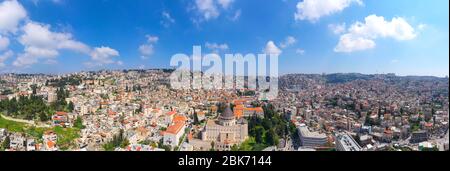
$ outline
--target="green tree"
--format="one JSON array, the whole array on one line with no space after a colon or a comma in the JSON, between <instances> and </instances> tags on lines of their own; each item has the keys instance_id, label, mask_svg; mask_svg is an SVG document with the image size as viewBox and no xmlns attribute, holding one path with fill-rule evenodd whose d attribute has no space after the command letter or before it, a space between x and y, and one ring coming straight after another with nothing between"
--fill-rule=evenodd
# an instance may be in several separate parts
<instances>
[{"instance_id":1,"label":"green tree","mask_svg":"<svg viewBox=\"0 0 450 171\"><path fill-rule=\"evenodd\" d=\"M49 119L48 115L44 112L41 112L39 115L39 119L43 122L50 120Z\"/></svg>"},{"instance_id":2,"label":"green tree","mask_svg":"<svg viewBox=\"0 0 450 171\"><path fill-rule=\"evenodd\" d=\"M116 147L120 147L123 148L129 145L129 142L127 138L125 137L124 132L122 129L119 132L119 134L113 136L113 139L109 142L103 145L103 148L107 151L111 151L115 149Z\"/></svg>"},{"instance_id":3,"label":"green tree","mask_svg":"<svg viewBox=\"0 0 450 171\"><path fill-rule=\"evenodd\" d=\"M9 149L10 147L10 138L8 135L3 142L2 144L2 148L5 149Z\"/></svg>"},{"instance_id":4,"label":"green tree","mask_svg":"<svg viewBox=\"0 0 450 171\"><path fill-rule=\"evenodd\" d=\"M38 85L34 84L30 86L32 90L32 94L35 95L36 95L37 91L37 86Z\"/></svg>"},{"instance_id":5,"label":"green tree","mask_svg":"<svg viewBox=\"0 0 450 171\"><path fill-rule=\"evenodd\" d=\"M74 127L81 129L84 129L85 127L82 122L82 118L79 116L78 116L75 121L74 123Z\"/></svg>"},{"instance_id":6,"label":"green tree","mask_svg":"<svg viewBox=\"0 0 450 171\"><path fill-rule=\"evenodd\" d=\"M167 145L164 145L163 139L160 139L159 143L158 144L158 148L164 149L166 151L171 151L171 147Z\"/></svg>"},{"instance_id":7,"label":"green tree","mask_svg":"<svg viewBox=\"0 0 450 171\"><path fill-rule=\"evenodd\" d=\"M49 119L49 118L43 115L49 115L50 109L50 108L43 99L43 97L41 96L31 95L29 98L24 96L20 96L18 99L14 98L10 100L4 100L0 101L0 111L4 111L6 115L14 117L27 119L29 120L38 119L38 117L42 116L42 121L45 121Z\"/></svg>"},{"instance_id":8,"label":"green tree","mask_svg":"<svg viewBox=\"0 0 450 171\"><path fill-rule=\"evenodd\" d=\"M255 133L255 139L256 143L262 143L264 142L263 138L264 134L265 131L263 127L259 126L258 126L254 129L256 130Z\"/></svg>"},{"instance_id":9,"label":"green tree","mask_svg":"<svg viewBox=\"0 0 450 171\"><path fill-rule=\"evenodd\" d=\"M74 106L73 102L69 102L68 107L67 105L67 109L70 111L68 112L72 112L74 110Z\"/></svg>"},{"instance_id":10,"label":"green tree","mask_svg":"<svg viewBox=\"0 0 450 171\"><path fill-rule=\"evenodd\" d=\"M125 138L120 145L121 148L125 148L130 145L130 144L129 140Z\"/></svg>"},{"instance_id":11,"label":"green tree","mask_svg":"<svg viewBox=\"0 0 450 171\"><path fill-rule=\"evenodd\" d=\"M215 151L215 142L213 140L211 143L211 147L210 151Z\"/></svg>"},{"instance_id":12,"label":"green tree","mask_svg":"<svg viewBox=\"0 0 450 171\"><path fill-rule=\"evenodd\" d=\"M197 112L194 112L194 123L192 124L197 125L200 123L198 117Z\"/></svg>"},{"instance_id":13,"label":"green tree","mask_svg":"<svg viewBox=\"0 0 450 171\"><path fill-rule=\"evenodd\" d=\"M278 138L273 129L271 129L266 133L265 140L266 144L274 146L272 145L278 145Z\"/></svg>"},{"instance_id":14,"label":"green tree","mask_svg":"<svg viewBox=\"0 0 450 171\"><path fill-rule=\"evenodd\" d=\"M231 151L239 151L239 146L236 144L235 144L231 147Z\"/></svg>"}]
</instances>

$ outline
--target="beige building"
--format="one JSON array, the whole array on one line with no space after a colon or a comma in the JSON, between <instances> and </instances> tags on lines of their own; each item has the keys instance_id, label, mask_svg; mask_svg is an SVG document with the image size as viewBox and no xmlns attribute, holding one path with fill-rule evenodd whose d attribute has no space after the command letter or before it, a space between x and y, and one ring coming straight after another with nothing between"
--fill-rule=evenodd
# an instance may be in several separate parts
<instances>
[{"instance_id":1,"label":"beige building","mask_svg":"<svg viewBox=\"0 0 450 171\"><path fill-rule=\"evenodd\" d=\"M230 150L233 145L237 145L245 141L248 137L248 124L246 120L242 118L236 121L236 118L229 106L228 106L222 114L220 115L218 120L209 120L206 125L201 137L203 141L214 142L214 148L223 151Z\"/></svg>"}]
</instances>

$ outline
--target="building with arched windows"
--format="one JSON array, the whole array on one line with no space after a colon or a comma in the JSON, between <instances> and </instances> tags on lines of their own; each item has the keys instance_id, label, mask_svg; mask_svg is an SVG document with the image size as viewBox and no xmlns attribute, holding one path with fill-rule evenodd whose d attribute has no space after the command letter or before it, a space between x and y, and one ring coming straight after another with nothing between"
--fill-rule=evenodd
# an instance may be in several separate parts
<instances>
[{"instance_id":1,"label":"building with arched windows","mask_svg":"<svg viewBox=\"0 0 450 171\"><path fill-rule=\"evenodd\" d=\"M201 137L203 141L213 142L214 146L214 149L223 151L230 150L233 145L237 145L245 141L248 137L248 125L247 121L243 118L237 119L234 114L231 110L229 106L227 106L224 112L219 116L217 120L209 120L206 125Z\"/></svg>"}]
</instances>

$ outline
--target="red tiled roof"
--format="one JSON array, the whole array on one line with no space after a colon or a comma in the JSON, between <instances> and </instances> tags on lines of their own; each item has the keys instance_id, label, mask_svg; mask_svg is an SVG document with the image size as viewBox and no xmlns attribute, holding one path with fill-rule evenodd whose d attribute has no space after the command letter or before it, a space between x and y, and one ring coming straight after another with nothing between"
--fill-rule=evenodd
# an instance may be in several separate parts
<instances>
[{"instance_id":1,"label":"red tiled roof","mask_svg":"<svg viewBox=\"0 0 450 171\"><path fill-rule=\"evenodd\" d=\"M171 111L166 114L170 116L176 114L178 112L174 111Z\"/></svg>"},{"instance_id":2,"label":"red tiled roof","mask_svg":"<svg viewBox=\"0 0 450 171\"><path fill-rule=\"evenodd\" d=\"M108 115L116 115L118 113L111 110L109 110L108 113Z\"/></svg>"},{"instance_id":3,"label":"red tiled roof","mask_svg":"<svg viewBox=\"0 0 450 171\"><path fill-rule=\"evenodd\" d=\"M243 110L246 110L259 112L263 112L263 108L261 107L257 107L255 108L247 108Z\"/></svg>"},{"instance_id":4,"label":"red tiled roof","mask_svg":"<svg viewBox=\"0 0 450 171\"><path fill-rule=\"evenodd\" d=\"M67 112L59 111L58 112L57 110L56 115L60 116L67 115Z\"/></svg>"},{"instance_id":5,"label":"red tiled roof","mask_svg":"<svg viewBox=\"0 0 450 171\"><path fill-rule=\"evenodd\" d=\"M56 144L52 141L47 141L47 147L49 148L53 148L55 145Z\"/></svg>"},{"instance_id":6,"label":"red tiled roof","mask_svg":"<svg viewBox=\"0 0 450 171\"><path fill-rule=\"evenodd\" d=\"M179 123L175 123L174 125L169 126L165 132L166 133L174 134L178 134L181 130L184 125L184 123L183 123L177 122Z\"/></svg>"},{"instance_id":7,"label":"red tiled roof","mask_svg":"<svg viewBox=\"0 0 450 171\"><path fill-rule=\"evenodd\" d=\"M184 116L180 115L176 115L176 117L175 115L172 121L172 122L177 123L178 122L185 123L187 120L188 119Z\"/></svg>"},{"instance_id":8,"label":"red tiled roof","mask_svg":"<svg viewBox=\"0 0 450 171\"><path fill-rule=\"evenodd\" d=\"M192 140L193 139L193 135L192 132L188 134L188 140Z\"/></svg>"},{"instance_id":9,"label":"red tiled roof","mask_svg":"<svg viewBox=\"0 0 450 171\"><path fill-rule=\"evenodd\" d=\"M243 114L243 110L241 110L235 109L234 112L235 117L240 118L241 118Z\"/></svg>"}]
</instances>

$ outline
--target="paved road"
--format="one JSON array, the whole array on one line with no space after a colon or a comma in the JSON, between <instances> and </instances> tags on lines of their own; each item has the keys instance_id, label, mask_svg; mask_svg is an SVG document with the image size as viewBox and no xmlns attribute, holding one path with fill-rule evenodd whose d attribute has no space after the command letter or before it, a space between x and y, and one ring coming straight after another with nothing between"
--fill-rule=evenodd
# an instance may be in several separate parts
<instances>
[{"instance_id":1,"label":"paved road","mask_svg":"<svg viewBox=\"0 0 450 171\"><path fill-rule=\"evenodd\" d=\"M192 128L192 126L190 125L186 128L188 129L185 133L185 135L183 135L183 140L180 141L180 144L177 150L178 151L182 150L181 149L181 145L184 143L182 142L185 142L188 137L189 134Z\"/></svg>"},{"instance_id":2,"label":"paved road","mask_svg":"<svg viewBox=\"0 0 450 171\"><path fill-rule=\"evenodd\" d=\"M289 137L287 141L285 151L296 151L296 150L293 143L292 139Z\"/></svg>"}]
</instances>

